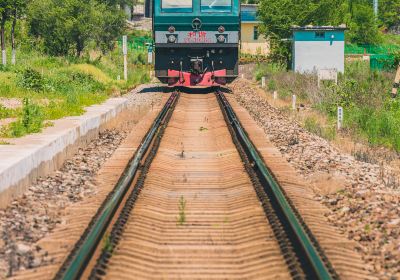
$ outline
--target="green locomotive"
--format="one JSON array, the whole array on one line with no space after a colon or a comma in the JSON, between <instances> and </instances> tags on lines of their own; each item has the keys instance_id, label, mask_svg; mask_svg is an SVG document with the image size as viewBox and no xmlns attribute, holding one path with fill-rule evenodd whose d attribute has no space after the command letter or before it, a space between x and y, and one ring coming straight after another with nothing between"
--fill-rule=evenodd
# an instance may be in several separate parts
<instances>
[{"instance_id":1,"label":"green locomotive","mask_svg":"<svg viewBox=\"0 0 400 280\"><path fill-rule=\"evenodd\" d=\"M171 86L183 86L190 87L223 85L232 81L238 76L239 44L240 36L240 2L236 0L154 0L152 12L153 18L153 34L155 45L155 75L162 82Z\"/></svg>"}]
</instances>

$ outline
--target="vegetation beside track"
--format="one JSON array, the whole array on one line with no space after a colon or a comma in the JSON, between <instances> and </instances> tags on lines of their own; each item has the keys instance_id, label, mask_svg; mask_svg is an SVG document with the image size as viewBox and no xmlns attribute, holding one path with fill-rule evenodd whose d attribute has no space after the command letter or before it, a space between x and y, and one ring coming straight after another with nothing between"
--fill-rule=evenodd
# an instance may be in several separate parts
<instances>
[{"instance_id":1,"label":"vegetation beside track","mask_svg":"<svg viewBox=\"0 0 400 280\"><path fill-rule=\"evenodd\" d=\"M52 0L40 1L2 0L0 4L0 39L1 43L0 88L0 138L11 137L19 137L29 133L38 132L46 125L52 124L49 121L67 116L79 115L84 112L84 107L102 102L110 96L122 92L138 84L147 82L149 70L146 64L147 57L144 46L136 49L130 49L128 56L128 81L122 81L123 73L123 57L121 47L117 42L125 33L134 37L150 37L148 33L127 30L126 21L127 17L121 8L134 3L124 0L91 0L87 1L69 0L62 1Z\"/></svg>"},{"instance_id":2,"label":"vegetation beside track","mask_svg":"<svg viewBox=\"0 0 400 280\"><path fill-rule=\"evenodd\" d=\"M17 120L1 128L0 137L19 137L29 133L38 132L46 125L46 120L53 120L68 116L74 116L84 113L84 107L103 102L111 95L126 91L127 89L149 81L149 69L145 64L144 54L140 52L131 53L129 57L128 81L119 80L117 76L123 76L123 62L120 48L114 50L106 55L94 54L94 58L87 57L75 58L48 56L36 51L18 53L20 62L15 66L0 67L0 97L7 98L16 98L22 100L22 106L17 108L7 108L0 104L0 119L7 118L17 118Z\"/></svg>"},{"instance_id":3,"label":"vegetation beside track","mask_svg":"<svg viewBox=\"0 0 400 280\"><path fill-rule=\"evenodd\" d=\"M365 142L373 146L382 145L400 152L400 99L391 99L390 92L394 77L394 72L380 72L370 70L368 63L359 61L347 63L344 75L340 75L338 85L331 83L324 83L319 89L317 85L317 78L312 75L294 73L286 70L285 66L274 64L259 64L256 72L256 76L258 80L265 75L267 89L271 92L276 90L280 98L290 100L294 93L300 102L308 104L327 119L328 125L322 125L317 118L310 117L305 120L305 128L329 140L333 140L336 136L336 121L337 107L341 105L344 109L344 126L341 132L351 136L354 140Z\"/></svg>"}]
</instances>

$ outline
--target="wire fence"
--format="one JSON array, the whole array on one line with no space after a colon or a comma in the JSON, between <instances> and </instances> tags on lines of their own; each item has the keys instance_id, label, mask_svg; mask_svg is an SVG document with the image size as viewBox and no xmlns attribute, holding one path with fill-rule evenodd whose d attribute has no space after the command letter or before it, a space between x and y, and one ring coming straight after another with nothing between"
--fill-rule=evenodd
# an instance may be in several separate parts
<instances>
[{"instance_id":1,"label":"wire fence","mask_svg":"<svg viewBox=\"0 0 400 280\"><path fill-rule=\"evenodd\" d=\"M396 45L358 45L347 44L345 47L345 55L368 55L370 60L370 65L371 69L380 71L385 70L389 70L393 69L396 65L396 57L400 57L400 46Z\"/></svg>"},{"instance_id":2,"label":"wire fence","mask_svg":"<svg viewBox=\"0 0 400 280\"><path fill-rule=\"evenodd\" d=\"M358 54L377 55L391 55L400 52L400 46L396 45L360 45L346 44L345 47L345 54L349 55L350 54Z\"/></svg>"}]
</instances>

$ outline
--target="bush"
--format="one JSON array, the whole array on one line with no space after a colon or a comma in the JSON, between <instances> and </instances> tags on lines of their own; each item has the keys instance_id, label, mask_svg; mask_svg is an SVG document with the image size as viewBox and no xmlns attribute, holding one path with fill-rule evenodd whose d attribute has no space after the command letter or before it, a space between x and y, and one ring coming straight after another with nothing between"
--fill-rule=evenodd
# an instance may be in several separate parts
<instances>
[{"instance_id":1,"label":"bush","mask_svg":"<svg viewBox=\"0 0 400 280\"><path fill-rule=\"evenodd\" d=\"M16 122L11 123L8 127L2 129L2 133L1 133L3 137L20 137L30 133L35 133L40 132L43 126L44 117L41 108L37 105L31 102L29 98L23 98L23 106L21 115Z\"/></svg>"},{"instance_id":2,"label":"bush","mask_svg":"<svg viewBox=\"0 0 400 280\"><path fill-rule=\"evenodd\" d=\"M13 110L7 108L0 104L0 119L8 118L13 116Z\"/></svg>"},{"instance_id":3,"label":"bush","mask_svg":"<svg viewBox=\"0 0 400 280\"><path fill-rule=\"evenodd\" d=\"M31 68L26 68L22 73L20 80L20 86L26 89L31 90L38 92L43 90L45 86L45 82L41 74L37 71Z\"/></svg>"},{"instance_id":4,"label":"bush","mask_svg":"<svg viewBox=\"0 0 400 280\"><path fill-rule=\"evenodd\" d=\"M136 60L137 62L136 64L146 65L147 63L147 57L144 53L140 52L142 53L139 53Z\"/></svg>"}]
</instances>

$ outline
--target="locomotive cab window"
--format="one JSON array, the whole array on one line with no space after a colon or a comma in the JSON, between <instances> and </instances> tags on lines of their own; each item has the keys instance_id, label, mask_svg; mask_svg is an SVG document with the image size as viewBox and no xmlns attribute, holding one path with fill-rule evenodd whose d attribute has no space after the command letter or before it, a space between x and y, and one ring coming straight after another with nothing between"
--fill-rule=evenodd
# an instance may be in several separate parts
<instances>
[{"instance_id":1,"label":"locomotive cab window","mask_svg":"<svg viewBox=\"0 0 400 280\"><path fill-rule=\"evenodd\" d=\"M192 8L193 4L192 5L192 0L161 0L162 12L178 13L183 12L192 12Z\"/></svg>"},{"instance_id":2,"label":"locomotive cab window","mask_svg":"<svg viewBox=\"0 0 400 280\"><path fill-rule=\"evenodd\" d=\"M231 12L232 8L232 0L201 0L201 12Z\"/></svg>"}]
</instances>

